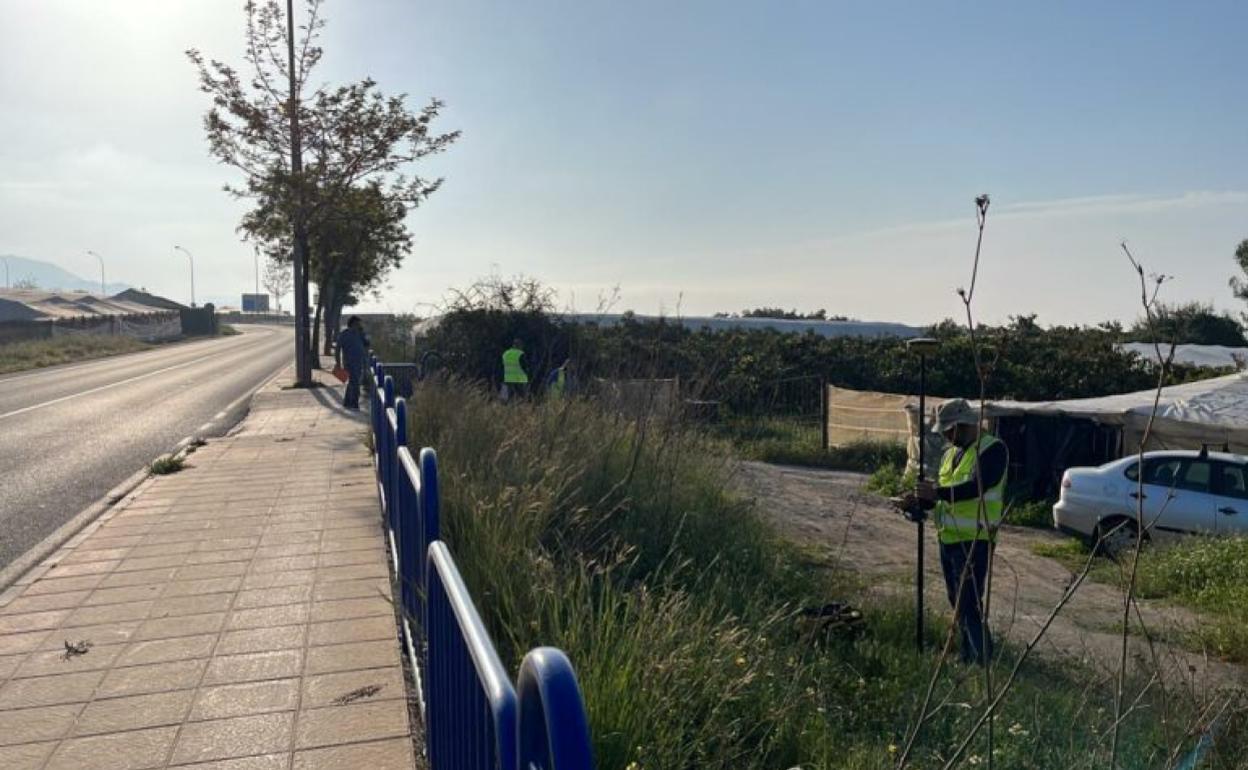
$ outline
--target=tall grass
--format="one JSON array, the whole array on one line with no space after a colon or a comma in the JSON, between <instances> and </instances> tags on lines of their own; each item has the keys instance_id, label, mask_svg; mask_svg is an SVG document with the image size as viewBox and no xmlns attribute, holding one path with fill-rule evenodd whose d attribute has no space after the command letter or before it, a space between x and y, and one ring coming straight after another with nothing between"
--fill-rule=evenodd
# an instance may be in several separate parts
<instances>
[{"instance_id":1,"label":"tall grass","mask_svg":"<svg viewBox=\"0 0 1248 770\"><path fill-rule=\"evenodd\" d=\"M26 370L138 351L151 346L129 337L115 336L72 336L40 340L32 340L0 344L0 374Z\"/></svg>"},{"instance_id":2,"label":"tall grass","mask_svg":"<svg viewBox=\"0 0 1248 770\"><path fill-rule=\"evenodd\" d=\"M437 447L443 474L443 531L508 666L514 670L523 652L537 644L555 644L570 653L585 693L599 766L605 770L891 768L935 659L914 651L909 609L886 602L866 605L867 628L858 635L810 639L795 630L794 611L806 605L863 595L851 579L821 567L775 534L730 491L733 462L716 442L673 425L615 417L584 401L505 404L460 384L423 383L409 405L411 443ZM1112 693L1072 668L1030 664L1000 716L996 767L1089 768L1098 766ZM912 767L937 767L983 706L983 677L955 665L937 679L941 707L925 727ZM1165 741L1147 708L1127 721L1129 767L1155 766ZM944 638L943 618L929 622L932 648Z\"/></svg>"}]
</instances>

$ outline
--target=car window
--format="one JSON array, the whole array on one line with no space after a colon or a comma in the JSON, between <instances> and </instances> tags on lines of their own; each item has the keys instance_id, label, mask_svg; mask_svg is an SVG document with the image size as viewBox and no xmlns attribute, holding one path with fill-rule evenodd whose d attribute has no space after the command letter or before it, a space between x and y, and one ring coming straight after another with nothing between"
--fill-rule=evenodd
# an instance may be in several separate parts
<instances>
[{"instance_id":1,"label":"car window","mask_svg":"<svg viewBox=\"0 0 1248 770\"><path fill-rule=\"evenodd\" d=\"M1230 463L1220 463L1216 465L1215 490L1220 496L1242 499L1248 499L1248 472L1243 465Z\"/></svg>"},{"instance_id":2,"label":"car window","mask_svg":"<svg viewBox=\"0 0 1248 770\"><path fill-rule=\"evenodd\" d=\"M1144 463L1144 483L1166 487L1175 487L1184 462L1182 458L1170 457L1146 459Z\"/></svg>"},{"instance_id":3,"label":"car window","mask_svg":"<svg viewBox=\"0 0 1248 770\"><path fill-rule=\"evenodd\" d=\"M1132 481L1138 481L1138 472L1139 464L1135 463L1129 466L1124 472L1126 478Z\"/></svg>"},{"instance_id":4,"label":"car window","mask_svg":"<svg viewBox=\"0 0 1248 770\"><path fill-rule=\"evenodd\" d=\"M1205 460L1194 460L1185 464L1179 474L1176 484L1176 488L1203 493L1211 492L1212 463Z\"/></svg>"}]
</instances>

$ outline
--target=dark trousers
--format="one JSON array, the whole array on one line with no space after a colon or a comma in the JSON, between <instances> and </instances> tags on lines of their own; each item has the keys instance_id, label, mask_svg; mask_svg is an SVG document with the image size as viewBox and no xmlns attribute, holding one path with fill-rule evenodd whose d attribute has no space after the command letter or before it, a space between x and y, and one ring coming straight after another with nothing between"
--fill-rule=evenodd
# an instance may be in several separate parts
<instances>
[{"instance_id":1,"label":"dark trousers","mask_svg":"<svg viewBox=\"0 0 1248 770\"><path fill-rule=\"evenodd\" d=\"M960 633L960 653L963 663L986 664L992 655L993 645L984 612L989 562L991 557L991 546L987 540L975 540L961 543L940 545L940 558L949 601L956 609L956 620Z\"/></svg>"},{"instance_id":2,"label":"dark trousers","mask_svg":"<svg viewBox=\"0 0 1248 770\"><path fill-rule=\"evenodd\" d=\"M346 368L348 372L348 381L345 389L343 401L343 406L352 409L359 409L360 388L363 372L363 366L355 366L348 364Z\"/></svg>"}]
</instances>

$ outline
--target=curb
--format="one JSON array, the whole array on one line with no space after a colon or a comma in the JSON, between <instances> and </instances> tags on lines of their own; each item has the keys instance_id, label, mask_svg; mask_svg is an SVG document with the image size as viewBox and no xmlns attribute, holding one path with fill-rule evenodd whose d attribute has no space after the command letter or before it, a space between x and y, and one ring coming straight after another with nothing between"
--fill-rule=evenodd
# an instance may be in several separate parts
<instances>
[{"instance_id":1,"label":"curb","mask_svg":"<svg viewBox=\"0 0 1248 770\"><path fill-rule=\"evenodd\" d=\"M172 452L159 455L96 501L59 527L0 571L0 593L21 582L25 576L113 507L137 489L143 482L152 477L151 465L161 458L170 457L184 459L195 451L202 440L198 434L206 432L215 423L237 408L241 403L246 402L247 406L236 422L222 436L228 436L242 423L250 409L251 400L264 387L280 376L288 367L283 367L275 373L225 407L210 421L176 444ZM0 597L0 606L7 603Z\"/></svg>"}]
</instances>

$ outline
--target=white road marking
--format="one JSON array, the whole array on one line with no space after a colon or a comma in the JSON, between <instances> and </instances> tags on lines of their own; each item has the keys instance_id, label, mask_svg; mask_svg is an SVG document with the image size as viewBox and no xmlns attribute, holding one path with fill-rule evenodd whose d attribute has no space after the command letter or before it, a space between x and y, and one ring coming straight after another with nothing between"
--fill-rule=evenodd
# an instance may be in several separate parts
<instances>
[{"instance_id":1,"label":"white road marking","mask_svg":"<svg viewBox=\"0 0 1248 770\"><path fill-rule=\"evenodd\" d=\"M198 358L194 360L152 371L76 393L32 405L6 413L0 415L0 420L30 412L133 382L160 374L200 364L205 361L224 355L238 353L243 347L229 349Z\"/></svg>"}]
</instances>

